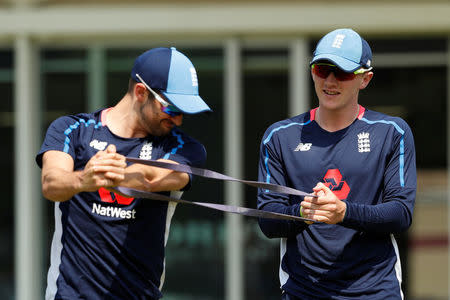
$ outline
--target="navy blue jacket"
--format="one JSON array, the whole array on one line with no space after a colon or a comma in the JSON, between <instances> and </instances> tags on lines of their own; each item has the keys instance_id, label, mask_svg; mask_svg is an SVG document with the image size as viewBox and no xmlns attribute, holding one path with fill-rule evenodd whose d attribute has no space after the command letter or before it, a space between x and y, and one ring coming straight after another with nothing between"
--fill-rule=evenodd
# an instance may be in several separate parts
<instances>
[{"instance_id":1,"label":"navy blue jacket","mask_svg":"<svg viewBox=\"0 0 450 300\"><path fill-rule=\"evenodd\" d=\"M291 187L308 192L319 182L324 182L347 206L345 218L340 224L332 225L321 223L307 224L303 222L264 220L259 221L261 229L270 238L281 238L281 257L280 280L282 289L302 299L401 299L401 272L398 248L392 233L404 231L411 225L416 189L416 171L414 142L410 127L401 119L365 109L361 105L358 118L348 127L335 132L324 131L315 120L315 109L301 115L275 123L267 129L262 141L260 151L259 180ZM302 198L258 189L258 209L298 216Z\"/></svg>"},{"instance_id":2,"label":"navy blue jacket","mask_svg":"<svg viewBox=\"0 0 450 300\"><path fill-rule=\"evenodd\" d=\"M103 189L96 192L84 192L77 194L68 201L55 203L55 232L53 237L46 295L46 299L157 299L163 296L160 291L164 276L164 252L171 220L176 205L172 203L122 197ZM49 127L43 144L36 158L38 165L42 167L42 155L47 151L52 150L63 151L73 157L75 170L82 170L91 157L99 150L105 150L109 144L115 144L117 152L126 156L153 159L163 158L194 166L203 166L207 153L202 145L179 130L175 129L166 137L124 138L114 135L101 121L101 111L91 114L81 114L58 118Z\"/></svg>"}]
</instances>

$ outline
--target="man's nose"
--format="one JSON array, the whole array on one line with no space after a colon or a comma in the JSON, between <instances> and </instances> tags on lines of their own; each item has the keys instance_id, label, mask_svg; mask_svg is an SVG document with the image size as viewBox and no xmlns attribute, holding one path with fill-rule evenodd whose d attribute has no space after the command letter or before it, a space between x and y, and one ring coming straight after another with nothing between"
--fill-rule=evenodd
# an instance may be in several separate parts
<instances>
[{"instance_id":1,"label":"man's nose","mask_svg":"<svg viewBox=\"0 0 450 300\"><path fill-rule=\"evenodd\" d=\"M337 82L337 80L335 76L334 72L330 72L326 79L324 80L328 83L333 83Z\"/></svg>"}]
</instances>

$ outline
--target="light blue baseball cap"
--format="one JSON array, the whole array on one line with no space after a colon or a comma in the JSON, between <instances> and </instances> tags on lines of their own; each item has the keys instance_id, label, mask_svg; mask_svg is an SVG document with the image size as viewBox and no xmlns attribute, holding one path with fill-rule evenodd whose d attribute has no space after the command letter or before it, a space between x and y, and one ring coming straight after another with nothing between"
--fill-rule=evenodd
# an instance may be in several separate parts
<instances>
[{"instance_id":1,"label":"light blue baseball cap","mask_svg":"<svg viewBox=\"0 0 450 300\"><path fill-rule=\"evenodd\" d=\"M156 48L148 50L136 58L131 73L131 77L134 81L139 82L145 81L145 83L153 89L161 92L170 103L185 114L193 114L212 111L199 95L197 73L191 61L182 53L173 48Z\"/></svg>"},{"instance_id":2,"label":"light blue baseball cap","mask_svg":"<svg viewBox=\"0 0 450 300\"><path fill-rule=\"evenodd\" d=\"M354 30L345 28L346 29L337 29L325 35L318 43L314 52L314 56L310 63L311 65L315 62L323 60L331 62L346 72L353 72L360 68L370 69L372 66L372 52L367 42L356 32Z\"/></svg>"}]
</instances>

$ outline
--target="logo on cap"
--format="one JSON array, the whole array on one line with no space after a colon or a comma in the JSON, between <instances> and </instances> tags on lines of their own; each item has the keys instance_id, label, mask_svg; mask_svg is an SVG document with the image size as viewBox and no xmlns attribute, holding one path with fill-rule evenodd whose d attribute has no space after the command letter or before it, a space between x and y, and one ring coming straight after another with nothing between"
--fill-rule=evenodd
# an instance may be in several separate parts
<instances>
[{"instance_id":1,"label":"logo on cap","mask_svg":"<svg viewBox=\"0 0 450 300\"><path fill-rule=\"evenodd\" d=\"M345 28L341 29L337 29L328 33L323 37L319 41L314 52L314 56L310 63L310 65L320 60L328 61L336 65L343 70L347 72L353 72L362 67L367 68L371 67L369 62L372 58L372 53L369 45L358 33L351 29Z\"/></svg>"},{"instance_id":2,"label":"logo on cap","mask_svg":"<svg viewBox=\"0 0 450 300\"><path fill-rule=\"evenodd\" d=\"M332 47L337 48L341 48L342 45L345 38L345 35L341 34L337 34L333 42Z\"/></svg>"},{"instance_id":3,"label":"logo on cap","mask_svg":"<svg viewBox=\"0 0 450 300\"><path fill-rule=\"evenodd\" d=\"M191 67L190 70L192 82L192 86L194 87L198 86L198 80L196 71L194 67Z\"/></svg>"},{"instance_id":4,"label":"logo on cap","mask_svg":"<svg viewBox=\"0 0 450 300\"><path fill-rule=\"evenodd\" d=\"M156 48L148 50L135 59L135 63L131 72L131 77L137 82L145 82L150 88L158 90L162 93L169 103L173 105L180 111L186 114L194 114L203 112L212 111L209 107L198 94L198 80L196 71L191 61L183 54L173 47L171 48Z\"/></svg>"}]
</instances>

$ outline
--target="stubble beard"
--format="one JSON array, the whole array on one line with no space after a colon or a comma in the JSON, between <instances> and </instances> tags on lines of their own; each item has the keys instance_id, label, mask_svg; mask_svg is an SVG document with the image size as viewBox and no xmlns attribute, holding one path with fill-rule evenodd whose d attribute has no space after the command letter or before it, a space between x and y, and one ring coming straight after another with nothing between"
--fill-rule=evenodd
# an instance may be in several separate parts
<instances>
[{"instance_id":1,"label":"stubble beard","mask_svg":"<svg viewBox=\"0 0 450 300\"><path fill-rule=\"evenodd\" d=\"M160 114L157 113L154 106L151 107L151 113L152 111L151 117L147 116L149 115L144 112L144 110L147 105L151 105L150 99L145 105L141 106L140 111L140 118L142 125L143 128L145 128L148 134L154 136L164 136L169 134L171 130L163 125L162 123L165 119L161 119Z\"/></svg>"}]
</instances>

